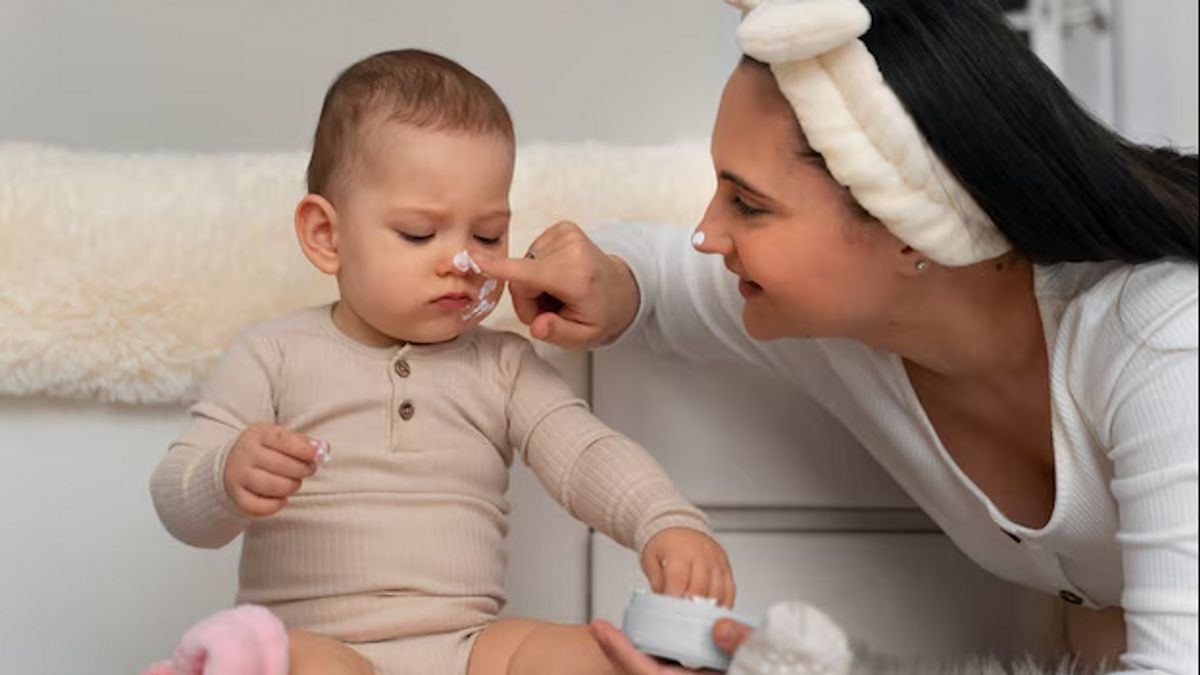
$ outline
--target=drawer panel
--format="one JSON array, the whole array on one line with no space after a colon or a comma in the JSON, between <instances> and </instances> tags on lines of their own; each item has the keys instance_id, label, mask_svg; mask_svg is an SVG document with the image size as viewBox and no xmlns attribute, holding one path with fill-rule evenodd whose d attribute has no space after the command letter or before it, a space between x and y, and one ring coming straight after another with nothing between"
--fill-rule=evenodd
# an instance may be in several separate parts
<instances>
[{"instance_id":1,"label":"drawer panel","mask_svg":"<svg viewBox=\"0 0 1200 675\"><path fill-rule=\"evenodd\" d=\"M990 575L961 554L944 535L933 533L762 533L724 532L717 535L729 553L739 587L736 611L748 617L760 617L770 604L790 598L810 602L834 618L853 639L861 640L875 653L902 656L939 656L986 652L1001 655L1047 652L1061 633L1058 599L1016 586ZM592 535L592 615L620 624L620 616L633 589L648 588L634 554L601 534Z\"/></svg>"},{"instance_id":2,"label":"drawer panel","mask_svg":"<svg viewBox=\"0 0 1200 675\"><path fill-rule=\"evenodd\" d=\"M644 350L616 349L593 353L592 386L594 411L606 422L647 447L663 463L683 493L704 507L814 508L912 508L913 503L841 424L806 396L759 371L744 367L690 363L655 356Z\"/></svg>"}]
</instances>

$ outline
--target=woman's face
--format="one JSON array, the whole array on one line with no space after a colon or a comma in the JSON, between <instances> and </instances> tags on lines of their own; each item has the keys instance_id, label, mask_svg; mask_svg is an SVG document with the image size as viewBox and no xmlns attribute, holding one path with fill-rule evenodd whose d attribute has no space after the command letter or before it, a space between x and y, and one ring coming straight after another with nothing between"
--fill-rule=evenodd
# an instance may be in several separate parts
<instances>
[{"instance_id":1,"label":"woman's face","mask_svg":"<svg viewBox=\"0 0 1200 675\"><path fill-rule=\"evenodd\" d=\"M742 318L750 335L761 340L789 337L861 337L877 330L895 306L897 281L908 256L903 243L856 206L845 189L835 182L801 136L794 114L767 67L744 63L734 71L724 90L715 124L711 152L718 179L717 190L699 227L706 240L697 248L705 253L722 255L729 270L740 277L739 289L746 300Z\"/></svg>"}]
</instances>

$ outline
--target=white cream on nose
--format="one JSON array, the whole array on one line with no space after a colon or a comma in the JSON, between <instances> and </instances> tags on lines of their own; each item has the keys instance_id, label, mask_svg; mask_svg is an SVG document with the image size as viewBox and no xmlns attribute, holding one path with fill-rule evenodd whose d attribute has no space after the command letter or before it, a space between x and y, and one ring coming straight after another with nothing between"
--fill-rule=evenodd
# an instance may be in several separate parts
<instances>
[{"instance_id":1,"label":"white cream on nose","mask_svg":"<svg viewBox=\"0 0 1200 675\"><path fill-rule=\"evenodd\" d=\"M483 317L492 312L497 306L496 299L491 297L499 285L496 280L485 275L483 283L479 290L477 299L466 308L462 317L463 321L468 321ZM476 274L482 275L482 270L472 258L467 250L462 250L455 254L452 260L453 266L462 273L472 272Z\"/></svg>"}]
</instances>

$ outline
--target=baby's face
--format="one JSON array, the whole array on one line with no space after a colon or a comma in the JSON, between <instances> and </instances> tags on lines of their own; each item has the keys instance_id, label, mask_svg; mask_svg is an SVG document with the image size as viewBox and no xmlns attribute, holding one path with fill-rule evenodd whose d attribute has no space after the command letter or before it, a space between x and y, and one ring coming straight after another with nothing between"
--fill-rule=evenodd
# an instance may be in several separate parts
<instances>
[{"instance_id":1,"label":"baby's face","mask_svg":"<svg viewBox=\"0 0 1200 675\"><path fill-rule=\"evenodd\" d=\"M479 135L423 129L387 122L372 130L369 148L337 206L338 280L342 298L362 320L384 335L406 341L426 343L450 340L482 319L463 320L464 313L477 296L484 279L476 273L459 271L452 261L456 253L466 249L474 259L508 256L509 196L515 154L511 140L498 135ZM503 291L501 286L490 296L494 300Z\"/></svg>"}]
</instances>

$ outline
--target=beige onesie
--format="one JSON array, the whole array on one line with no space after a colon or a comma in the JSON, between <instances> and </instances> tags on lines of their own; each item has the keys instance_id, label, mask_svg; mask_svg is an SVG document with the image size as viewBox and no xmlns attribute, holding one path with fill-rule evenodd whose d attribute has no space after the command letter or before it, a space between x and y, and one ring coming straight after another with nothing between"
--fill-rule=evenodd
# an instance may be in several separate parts
<instances>
[{"instance_id":1,"label":"beige onesie","mask_svg":"<svg viewBox=\"0 0 1200 675\"><path fill-rule=\"evenodd\" d=\"M346 337L332 322L331 305L307 309L251 327L230 349L190 413L191 425L170 449L152 476L151 491L160 517L171 534L192 546L221 547L244 532L237 602L265 605L289 626L329 635L349 643L373 661L382 675L463 675L473 640L504 606L508 470L517 452L532 469L549 493L578 519L638 552L656 532L675 525L708 531L704 516L677 493L666 475L644 450L598 421L524 338L479 327L445 344L372 348ZM224 460L242 429L265 421L330 442L333 455L277 515L253 521L242 516L223 489Z\"/></svg>"}]
</instances>

